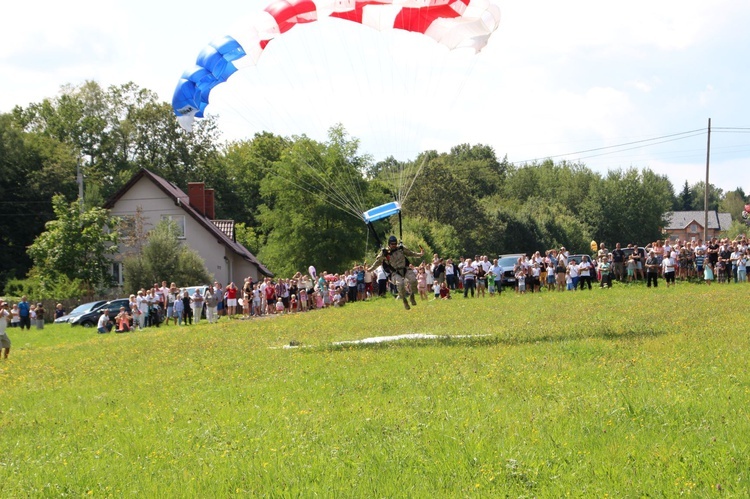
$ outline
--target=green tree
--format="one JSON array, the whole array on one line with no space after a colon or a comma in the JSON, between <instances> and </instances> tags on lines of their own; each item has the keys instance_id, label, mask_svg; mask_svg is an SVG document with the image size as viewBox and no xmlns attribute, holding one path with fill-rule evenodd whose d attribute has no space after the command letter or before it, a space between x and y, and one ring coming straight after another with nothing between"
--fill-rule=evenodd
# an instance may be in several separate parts
<instances>
[{"instance_id":1,"label":"green tree","mask_svg":"<svg viewBox=\"0 0 750 499\"><path fill-rule=\"evenodd\" d=\"M357 142L348 138L341 128L333 128L329 134L329 141L324 144L317 143L305 137L296 138L261 183L261 192L264 202L260 209L261 230L267 235L265 244L257 256L279 275L289 275L305 269L311 264L327 270L338 269L362 259L365 248L366 229L360 218L362 207L370 201L362 166L367 160L357 155Z\"/></svg>"},{"instance_id":2,"label":"green tree","mask_svg":"<svg viewBox=\"0 0 750 499\"><path fill-rule=\"evenodd\" d=\"M126 290L133 292L141 288L149 287L153 284L165 280L176 283L180 286L186 286L210 282L211 278L202 259L195 251L180 243L178 237L179 231L175 223L169 220L163 220L148 234L148 238L140 253L136 252L126 257L124 261L124 285Z\"/></svg>"},{"instance_id":3,"label":"green tree","mask_svg":"<svg viewBox=\"0 0 750 499\"><path fill-rule=\"evenodd\" d=\"M703 211L705 204L705 182L700 181L692 185L690 189L693 201L693 209L697 211ZM709 211L714 211L719 209L719 203L723 194L723 190L709 183L708 196L708 207Z\"/></svg>"},{"instance_id":4,"label":"green tree","mask_svg":"<svg viewBox=\"0 0 750 499\"><path fill-rule=\"evenodd\" d=\"M453 175L467 187L467 192L479 199L497 193L504 183L509 167L507 160L498 161L494 150L491 146L479 144L475 145L461 144L452 148L444 158L446 164Z\"/></svg>"},{"instance_id":5,"label":"green tree","mask_svg":"<svg viewBox=\"0 0 750 499\"><path fill-rule=\"evenodd\" d=\"M111 283L111 260L107 257L117 251L117 232L107 229L117 225L118 219L109 216L106 210L99 208L93 208L82 212L77 201L68 203L62 195L56 195L52 201L56 219L46 223L46 231L38 236L28 250L37 271L42 280L56 281L61 275L71 279L79 279L87 291L92 291L99 286L108 287Z\"/></svg>"},{"instance_id":6,"label":"green tree","mask_svg":"<svg viewBox=\"0 0 750 499\"><path fill-rule=\"evenodd\" d=\"M673 187L666 176L657 175L648 169L641 171L631 168L625 171L619 170L610 171L601 184L591 193L584 219L591 221L594 230L593 237L598 241L604 241L611 245L617 242L625 244L632 242L643 245L658 238L664 225L665 214L670 211L674 203Z\"/></svg>"},{"instance_id":7,"label":"green tree","mask_svg":"<svg viewBox=\"0 0 750 499\"><path fill-rule=\"evenodd\" d=\"M11 278L25 277L32 263L26 249L44 229L44 224L53 218L52 197L56 192L73 199L77 191L75 183L75 155L71 149L54 139L25 132L17 125L9 114L0 114L0 246L2 250L0 261L0 284Z\"/></svg>"},{"instance_id":8,"label":"green tree","mask_svg":"<svg viewBox=\"0 0 750 499\"><path fill-rule=\"evenodd\" d=\"M722 212L731 214L733 220L741 220L741 217L746 201L743 190L739 188L737 189L726 193L719 203L719 211Z\"/></svg>"},{"instance_id":9,"label":"green tree","mask_svg":"<svg viewBox=\"0 0 750 499\"><path fill-rule=\"evenodd\" d=\"M675 211L694 211L697 209L695 205L696 200L695 200L687 180L686 180L676 202Z\"/></svg>"},{"instance_id":10,"label":"green tree","mask_svg":"<svg viewBox=\"0 0 750 499\"><path fill-rule=\"evenodd\" d=\"M218 153L217 144L219 137L215 121L211 118L201 120L190 134L179 127L169 104L158 101L156 94L132 83L104 88L94 81L87 81L78 86L67 85L62 88L59 96L31 104L27 108L17 107L13 110L14 121L25 131L56 140L70 147L81 161L85 182L98 185L102 198L107 198L140 168L147 168L185 188L188 180L206 176L205 164Z\"/></svg>"},{"instance_id":11,"label":"green tree","mask_svg":"<svg viewBox=\"0 0 750 499\"><path fill-rule=\"evenodd\" d=\"M473 254L484 251L491 245L495 230L493 223L476 198L469 193L466 184L452 173L446 156L430 152L425 153L427 161L422 175L418 178L404 206L405 216L420 218L434 223L450 225L460 240L459 246L462 253Z\"/></svg>"},{"instance_id":12,"label":"green tree","mask_svg":"<svg viewBox=\"0 0 750 499\"><path fill-rule=\"evenodd\" d=\"M280 160L284 151L290 147L290 140L265 132L254 136L252 140L235 142L228 145L221 154L206 164L207 176L216 192L216 210L217 218L232 219L255 228L258 224L259 205L264 204L260 194L261 181L271 171L274 164Z\"/></svg>"}]
</instances>

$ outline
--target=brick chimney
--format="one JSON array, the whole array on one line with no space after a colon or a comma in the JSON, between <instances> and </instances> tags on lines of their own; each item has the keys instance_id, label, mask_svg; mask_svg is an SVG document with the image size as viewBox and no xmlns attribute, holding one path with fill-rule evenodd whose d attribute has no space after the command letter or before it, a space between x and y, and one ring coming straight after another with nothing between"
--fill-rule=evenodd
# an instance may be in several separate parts
<instances>
[{"instance_id":1,"label":"brick chimney","mask_svg":"<svg viewBox=\"0 0 750 499\"><path fill-rule=\"evenodd\" d=\"M205 213L207 217L211 220L215 219L215 193L214 189L205 189L204 193L205 193L204 197L205 203Z\"/></svg>"},{"instance_id":2,"label":"brick chimney","mask_svg":"<svg viewBox=\"0 0 750 499\"><path fill-rule=\"evenodd\" d=\"M188 194L190 205L204 216L206 212L205 191L205 182L188 182Z\"/></svg>"}]
</instances>

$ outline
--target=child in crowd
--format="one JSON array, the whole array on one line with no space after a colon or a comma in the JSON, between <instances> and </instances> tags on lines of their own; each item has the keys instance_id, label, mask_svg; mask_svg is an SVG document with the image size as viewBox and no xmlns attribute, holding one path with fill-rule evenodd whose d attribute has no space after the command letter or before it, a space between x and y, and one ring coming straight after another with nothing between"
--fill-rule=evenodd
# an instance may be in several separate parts
<instances>
[{"instance_id":1,"label":"child in crowd","mask_svg":"<svg viewBox=\"0 0 750 499\"><path fill-rule=\"evenodd\" d=\"M324 301L323 296L321 291L317 291L314 293L315 297L315 305L317 309L322 309L324 306Z\"/></svg>"},{"instance_id":2,"label":"child in crowd","mask_svg":"<svg viewBox=\"0 0 750 499\"><path fill-rule=\"evenodd\" d=\"M725 264L723 261L719 260L715 267L715 275L718 283L724 283L725 281Z\"/></svg>"},{"instance_id":3,"label":"child in crowd","mask_svg":"<svg viewBox=\"0 0 750 499\"><path fill-rule=\"evenodd\" d=\"M14 304L11 309L10 313L11 317L11 327L19 327L21 321L19 309L17 304Z\"/></svg>"},{"instance_id":4,"label":"child in crowd","mask_svg":"<svg viewBox=\"0 0 750 499\"><path fill-rule=\"evenodd\" d=\"M177 325L180 326L182 325L184 309L184 304L182 299L177 294L177 299L174 300L172 310L174 320Z\"/></svg>"},{"instance_id":5,"label":"child in crowd","mask_svg":"<svg viewBox=\"0 0 750 499\"><path fill-rule=\"evenodd\" d=\"M441 285L436 281L434 281L433 284L433 291L435 299L439 298L440 297L440 293Z\"/></svg>"},{"instance_id":6,"label":"child in crowd","mask_svg":"<svg viewBox=\"0 0 750 499\"><path fill-rule=\"evenodd\" d=\"M292 313L297 312L298 304L298 302L295 294L291 294L290 299L290 312Z\"/></svg>"},{"instance_id":7,"label":"child in crowd","mask_svg":"<svg viewBox=\"0 0 750 499\"><path fill-rule=\"evenodd\" d=\"M278 297L276 302L275 309L277 314L283 314L284 310L284 305L281 297Z\"/></svg>"},{"instance_id":8,"label":"child in crowd","mask_svg":"<svg viewBox=\"0 0 750 499\"><path fill-rule=\"evenodd\" d=\"M443 282L440 286L440 293L439 295L441 299L449 299L451 298L450 294L450 290L446 282Z\"/></svg>"},{"instance_id":9,"label":"child in crowd","mask_svg":"<svg viewBox=\"0 0 750 499\"><path fill-rule=\"evenodd\" d=\"M526 277L525 273L522 268L516 273L516 277L518 289L518 293L521 294L525 294L526 290Z\"/></svg>"},{"instance_id":10,"label":"child in crowd","mask_svg":"<svg viewBox=\"0 0 750 499\"><path fill-rule=\"evenodd\" d=\"M553 263L551 259L547 263L546 269L547 273L547 279L546 277L547 287L548 291L554 291L556 282L555 272L555 268Z\"/></svg>"},{"instance_id":11,"label":"child in crowd","mask_svg":"<svg viewBox=\"0 0 750 499\"><path fill-rule=\"evenodd\" d=\"M342 298L341 288L337 287L335 290L333 297L333 305L334 307L338 307L342 306L344 302Z\"/></svg>"},{"instance_id":12,"label":"child in crowd","mask_svg":"<svg viewBox=\"0 0 750 499\"><path fill-rule=\"evenodd\" d=\"M417 288L419 292L420 297L423 301L427 299L427 274L424 267L420 266L418 270L417 279Z\"/></svg>"},{"instance_id":13,"label":"child in crowd","mask_svg":"<svg viewBox=\"0 0 750 499\"><path fill-rule=\"evenodd\" d=\"M565 275L566 289L569 291L574 291L573 280L571 274L570 269L569 267L566 271Z\"/></svg>"},{"instance_id":14,"label":"child in crowd","mask_svg":"<svg viewBox=\"0 0 750 499\"><path fill-rule=\"evenodd\" d=\"M43 307L42 303L38 303L36 309L36 328L39 329L44 329L44 318L45 310Z\"/></svg>"},{"instance_id":15,"label":"child in crowd","mask_svg":"<svg viewBox=\"0 0 750 499\"><path fill-rule=\"evenodd\" d=\"M704 280L706 284L710 285L714 278L713 267L710 261L706 260L703 265L704 269Z\"/></svg>"},{"instance_id":16,"label":"child in crowd","mask_svg":"<svg viewBox=\"0 0 750 499\"><path fill-rule=\"evenodd\" d=\"M252 301L253 312L252 312L254 316L258 317L262 315L262 299L260 285L256 284L253 288Z\"/></svg>"},{"instance_id":17,"label":"child in crowd","mask_svg":"<svg viewBox=\"0 0 750 499\"><path fill-rule=\"evenodd\" d=\"M534 262L531 268L532 292L536 293L540 292L541 282L541 268L539 262ZM574 289L575 287L575 279L574 281Z\"/></svg>"},{"instance_id":18,"label":"child in crowd","mask_svg":"<svg viewBox=\"0 0 750 499\"><path fill-rule=\"evenodd\" d=\"M627 281L629 282L633 282L635 278L636 263L633 255L631 254L628 259L626 268L627 270Z\"/></svg>"}]
</instances>

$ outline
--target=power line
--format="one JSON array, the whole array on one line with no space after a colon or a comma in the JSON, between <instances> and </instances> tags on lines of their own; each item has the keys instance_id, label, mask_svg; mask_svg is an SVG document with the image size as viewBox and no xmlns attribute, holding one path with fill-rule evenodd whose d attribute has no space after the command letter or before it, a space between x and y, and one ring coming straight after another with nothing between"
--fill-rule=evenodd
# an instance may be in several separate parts
<instances>
[{"instance_id":1,"label":"power line","mask_svg":"<svg viewBox=\"0 0 750 499\"><path fill-rule=\"evenodd\" d=\"M707 130L706 128L703 128L682 132L635 141L585 150L568 153L549 156L514 162L514 163L527 163L536 161L587 153L610 149L614 149L636 144L642 144L647 142L651 142L663 139L668 139L674 137L680 137L672 140L680 140L684 138L689 138L701 134ZM664 142L658 142L650 145L655 145Z\"/></svg>"}]
</instances>

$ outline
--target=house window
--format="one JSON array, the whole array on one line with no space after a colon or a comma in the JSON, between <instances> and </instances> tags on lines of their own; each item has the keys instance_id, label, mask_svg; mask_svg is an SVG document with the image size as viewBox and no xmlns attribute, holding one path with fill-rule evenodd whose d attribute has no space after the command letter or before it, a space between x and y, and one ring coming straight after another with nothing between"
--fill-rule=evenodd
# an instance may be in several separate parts
<instances>
[{"instance_id":1,"label":"house window","mask_svg":"<svg viewBox=\"0 0 750 499\"><path fill-rule=\"evenodd\" d=\"M112 273L113 281L116 285L121 286L123 285L123 264L120 262L112 262Z\"/></svg>"},{"instance_id":2,"label":"house window","mask_svg":"<svg viewBox=\"0 0 750 499\"><path fill-rule=\"evenodd\" d=\"M169 220L173 221L176 225L178 230L178 239L185 239L185 215L162 215L161 218L163 220Z\"/></svg>"},{"instance_id":3,"label":"house window","mask_svg":"<svg viewBox=\"0 0 750 499\"><path fill-rule=\"evenodd\" d=\"M698 227L699 226L695 223L694 223L690 225L690 233L695 233L699 232Z\"/></svg>"}]
</instances>

